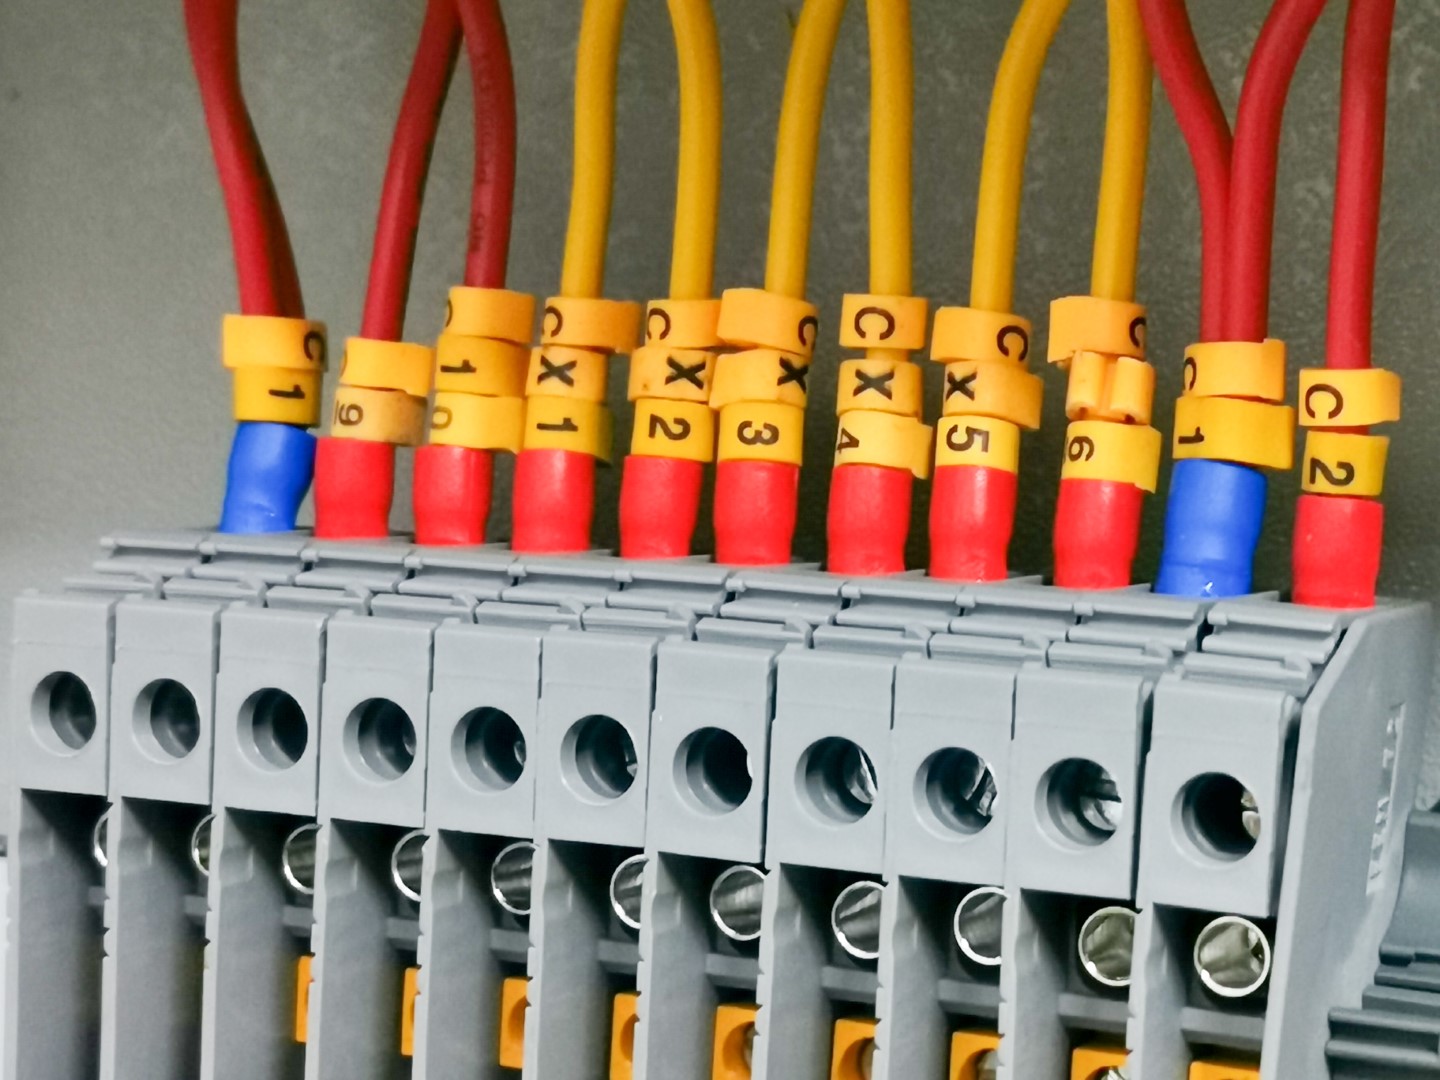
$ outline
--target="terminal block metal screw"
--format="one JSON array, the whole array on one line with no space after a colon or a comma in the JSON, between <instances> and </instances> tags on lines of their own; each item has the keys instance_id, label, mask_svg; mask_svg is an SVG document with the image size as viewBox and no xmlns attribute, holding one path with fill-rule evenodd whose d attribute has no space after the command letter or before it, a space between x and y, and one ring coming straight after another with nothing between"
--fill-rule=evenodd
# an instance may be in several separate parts
<instances>
[{"instance_id":1,"label":"terminal block metal screw","mask_svg":"<svg viewBox=\"0 0 1440 1080\"><path fill-rule=\"evenodd\" d=\"M830 921L832 932L837 942L851 956L864 962L878 959L880 948L880 916L883 888L878 882L863 880L852 883L841 891L832 905Z\"/></svg>"},{"instance_id":2,"label":"terminal block metal screw","mask_svg":"<svg viewBox=\"0 0 1440 1080\"><path fill-rule=\"evenodd\" d=\"M529 916L531 909L531 886L533 865L536 848L531 841L518 841L503 848L495 857L491 864L490 875L491 892L500 907L511 914L523 918Z\"/></svg>"},{"instance_id":3,"label":"terminal block metal screw","mask_svg":"<svg viewBox=\"0 0 1440 1080\"><path fill-rule=\"evenodd\" d=\"M995 886L985 886L968 892L957 905L953 917L953 933L957 945L965 957L976 964L987 967L998 967L1001 962L1001 938L1002 916L1006 895L1003 889Z\"/></svg>"},{"instance_id":4,"label":"terminal block metal screw","mask_svg":"<svg viewBox=\"0 0 1440 1080\"><path fill-rule=\"evenodd\" d=\"M761 932L761 915L764 881L764 875L756 868L747 864L739 864L728 868L715 878L709 894L709 910L711 918L720 931L732 940L743 943L757 940Z\"/></svg>"},{"instance_id":5,"label":"terminal block metal screw","mask_svg":"<svg viewBox=\"0 0 1440 1080\"><path fill-rule=\"evenodd\" d=\"M1078 935L1077 950L1083 968L1087 975L1102 986L1113 988L1126 988L1130 984L1136 912L1121 906L1106 906L1096 911L1085 920Z\"/></svg>"},{"instance_id":6,"label":"terminal block metal screw","mask_svg":"<svg viewBox=\"0 0 1440 1080\"><path fill-rule=\"evenodd\" d=\"M208 878L210 870L211 834L215 815L211 813L203 816L192 831L189 848L189 853L192 864L202 878Z\"/></svg>"},{"instance_id":7,"label":"terminal block metal screw","mask_svg":"<svg viewBox=\"0 0 1440 1080\"><path fill-rule=\"evenodd\" d=\"M1260 990L1268 978L1272 961L1272 950L1267 936L1257 924L1240 916L1229 915L1215 919L1205 926L1197 936L1193 954L1194 967L1206 988L1218 996L1233 999L1248 997Z\"/></svg>"},{"instance_id":8,"label":"terminal block metal screw","mask_svg":"<svg viewBox=\"0 0 1440 1080\"><path fill-rule=\"evenodd\" d=\"M412 830L399 839L392 850L390 864L392 882L401 895L416 903L421 902L421 883L423 852L426 836L422 830Z\"/></svg>"},{"instance_id":9,"label":"terminal block metal screw","mask_svg":"<svg viewBox=\"0 0 1440 1080\"><path fill-rule=\"evenodd\" d=\"M640 853L627 858L620 863L612 875L609 888L611 906L617 917L628 928L638 931L641 926L640 919L643 879L647 858Z\"/></svg>"},{"instance_id":10,"label":"terminal block metal screw","mask_svg":"<svg viewBox=\"0 0 1440 1080\"><path fill-rule=\"evenodd\" d=\"M283 842L281 854L281 870L286 881L293 890L300 895L309 896L314 894L317 854L316 848L319 830L319 824L307 823L293 830Z\"/></svg>"}]
</instances>

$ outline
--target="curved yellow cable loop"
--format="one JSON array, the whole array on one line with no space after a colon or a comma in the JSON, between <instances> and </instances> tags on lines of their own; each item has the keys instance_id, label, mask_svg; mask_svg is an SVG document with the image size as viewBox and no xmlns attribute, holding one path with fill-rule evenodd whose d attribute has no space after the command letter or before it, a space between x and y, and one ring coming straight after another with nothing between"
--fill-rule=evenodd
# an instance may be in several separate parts
<instances>
[{"instance_id":1,"label":"curved yellow cable loop","mask_svg":"<svg viewBox=\"0 0 1440 1080\"><path fill-rule=\"evenodd\" d=\"M722 91L721 59L713 7L710 0L669 0L668 4L676 46L680 94L680 145L669 297L675 299L706 299L712 296L721 169Z\"/></svg>"},{"instance_id":2,"label":"curved yellow cable loop","mask_svg":"<svg viewBox=\"0 0 1440 1080\"><path fill-rule=\"evenodd\" d=\"M1148 150L1152 86L1152 66L1137 0L1108 0L1109 82L1105 138L1090 287L1091 295L1111 300L1134 300Z\"/></svg>"},{"instance_id":3,"label":"curved yellow cable loop","mask_svg":"<svg viewBox=\"0 0 1440 1080\"><path fill-rule=\"evenodd\" d=\"M1013 25L994 84L987 125L978 202L972 272L970 306L981 310L1009 312L1013 304L1014 271L1025 155L1036 90L1050 44L1070 0L1025 0Z\"/></svg>"},{"instance_id":4,"label":"curved yellow cable loop","mask_svg":"<svg viewBox=\"0 0 1440 1080\"><path fill-rule=\"evenodd\" d=\"M871 79L869 171L870 289L874 294L908 296L912 288L912 201L913 71L909 0L867 0Z\"/></svg>"},{"instance_id":5,"label":"curved yellow cable loop","mask_svg":"<svg viewBox=\"0 0 1440 1080\"><path fill-rule=\"evenodd\" d=\"M585 0L579 39L575 82L574 137L572 190L561 283L561 295L576 298L598 298L602 295L613 182L616 77L626 0Z\"/></svg>"},{"instance_id":6,"label":"curved yellow cable loop","mask_svg":"<svg viewBox=\"0 0 1440 1080\"><path fill-rule=\"evenodd\" d=\"M846 0L805 0L790 52L780 120L773 185L765 285L768 291L799 299L804 297L808 267L809 236L820 128L831 62Z\"/></svg>"}]
</instances>

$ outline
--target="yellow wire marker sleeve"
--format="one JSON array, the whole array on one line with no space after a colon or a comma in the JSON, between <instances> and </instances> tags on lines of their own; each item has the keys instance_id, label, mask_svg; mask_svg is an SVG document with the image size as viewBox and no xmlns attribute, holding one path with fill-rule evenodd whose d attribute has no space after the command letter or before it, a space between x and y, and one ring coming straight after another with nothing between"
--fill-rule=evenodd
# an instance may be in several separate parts
<instances>
[{"instance_id":1,"label":"yellow wire marker sleeve","mask_svg":"<svg viewBox=\"0 0 1440 1080\"><path fill-rule=\"evenodd\" d=\"M1176 459L1201 458L1287 471L1293 464L1294 409L1286 406L1233 398L1182 396L1176 403L1172 452Z\"/></svg>"},{"instance_id":2,"label":"yellow wire marker sleeve","mask_svg":"<svg viewBox=\"0 0 1440 1080\"><path fill-rule=\"evenodd\" d=\"M932 427L913 417L869 410L845 413L840 419L834 457L834 465L863 464L905 469L921 480L928 477L931 458Z\"/></svg>"},{"instance_id":3,"label":"yellow wire marker sleeve","mask_svg":"<svg viewBox=\"0 0 1440 1080\"><path fill-rule=\"evenodd\" d=\"M225 368L233 370L245 367L277 368L295 370L325 370L327 350L325 324L310 320L271 316L238 315L228 314L222 320L222 363Z\"/></svg>"},{"instance_id":4,"label":"yellow wire marker sleeve","mask_svg":"<svg viewBox=\"0 0 1440 1080\"><path fill-rule=\"evenodd\" d=\"M1018 472L1020 433L1020 427L1008 421L983 416L968 415L942 418L937 427L935 466L972 465L1002 469L1011 472Z\"/></svg>"},{"instance_id":5,"label":"yellow wire marker sleeve","mask_svg":"<svg viewBox=\"0 0 1440 1080\"><path fill-rule=\"evenodd\" d=\"M682 301L709 298L713 292L713 272L721 172L722 92L721 59L716 25L711 0L669 0L668 6L676 45L680 103L679 154L669 296Z\"/></svg>"},{"instance_id":6,"label":"yellow wire marker sleeve","mask_svg":"<svg viewBox=\"0 0 1440 1080\"><path fill-rule=\"evenodd\" d=\"M1109 76L1105 138L1093 254L1090 292L1104 299L1127 301L1134 299L1148 150L1152 88L1152 66L1137 0L1108 0Z\"/></svg>"},{"instance_id":7,"label":"yellow wire marker sleeve","mask_svg":"<svg viewBox=\"0 0 1440 1080\"><path fill-rule=\"evenodd\" d=\"M1393 372L1377 368L1347 370L1331 369L1302 369L1299 382L1300 424L1305 427L1361 427L1397 421L1401 412L1401 379Z\"/></svg>"},{"instance_id":8,"label":"yellow wire marker sleeve","mask_svg":"<svg viewBox=\"0 0 1440 1080\"><path fill-rule=\"evenodd\" d=\"M874 411L919 418L923 411L923 380L920 366L905 360L884 360L862 359L841 362L837 384L837 414L842 416L853 411Z\"/></svg>"},{"instance_id":9,"label":"yellow wire marker sleeve","mask_svg":"<svg viewBox=\"0 0 1440 1080\"><path fill-rule=\"evenodd\" d=\"M800 407L783 403L745 401L725 406L719 413L720 432L717 451L719 460L756 460L801 465L803 461L803 440L804 410Z\"/></svg>"},{"instance_id":10,"label":"yellow wire marker sleeve","mask_svg":"<svg viewBox=\"0 0 1440 1080\"><path fill-rule=\"evenodd\" d=\"M566 297L593 298L602 295L613 183L616 76L626 0L585 0L578 43L574 95L574 139L572 188L560 292Z\"/></svg>"},{"instance_id":11,"label":"yellow wire marker sleeve","mask_svg":"<svg viewBox=\"0 0 1440 1080\"><path fill-rule=\"evenodd\" d=\"M242 367L235 370L232 379L233 416L235 420L280 423L312 428L319 423L323 373L320 369L306 370L292 368Z\"/></svg>"},{"instance_id":12,"label":"yellow wire marker sleeve","mask_svg":"<svg viewBox=\"0 0 1440 1080\"><path fill-rule=\"evenodd\" d=\"M1151 420L1155 375L1153 366L1144 361L1128 357L1112 357L1093 352L1076 353L1071 363L1066 398L1066 416L1073 421L1098 420L1122 423L1148 424Z\"/></svg>"},{"instance_id":13,"label":"yellow wire marker sleeve","mask_svg":"<svg viewBox=\"0 0 1440 1080\"><path fill-rule=\"evenodd\" d=\"M435 373L435 350L427 346L411 343L352 337L347 339L340 374L340 385L381 390L396 390L417 398L427 398L431 390Z\"/></svg>"},{"instance_id":14,"label":"yellow wire marker sleeve","mask_svg":"<svg viewBox=\"0 0 1440 1080\"><path fill-rule=\"evenodd\" d=\"M501 289L453 285L448 294L444 332L457 335L498 339L516 344L530 341L534 321L535 298L529 294Z\"/></svg>"},{"instance_id":15,"label":"yellow wire marker sleeve","mask_svg":"<svg viewBox=\"0 0 1440 1080\"><path fill-rule=\"evenodd\" d=\"M716 355L710 352L691 349L668 349L662 346L646 345L635 351L630 360L627 398L632 401L643 399L703 402L709 401L716 364Z\"/></svg>"},{"instance_id":16,"label":"yellow wire marker sleeve","mask_svg":"<svg viewBox=\"0 0 1440 1080\"><path fill-rule=\"evenodd\" d=\"M937 311L932 333L930 359L937 362L948 363L963 361L1024 363L1028 356L1032 329L1029 321L1013 314L970 307L944 307Z\"/></svg>"},{"instance_id":17,"label":"yellow wire marker sleeve","mask_svg":"<svg viewBox=\"0 0 1440 1080\"><path fill-rule=\"evenodd\" d=\"M870 287L873 293L907 297L912 290L912 163L913 141L913 65L909 0L867 0L867 11L871 77L869 175Z\"/></svg>"},{"instance_id":18,"label":"yellow wire marker sleeve","mask_svg":"<svg viewBox=\"0 0 1440 1080\"><path fill-rule=\"evenodd\" d=\"M718 358L710 395L710 405L717 409L739 402L775 402L794 406L803 410L807 402L806 379L809 369L809 360L773 349L754 349L723 355Z\"/></svg>"},{"instance_id":19,"label":"yellow wire marker sleeve","mask_svg":"<svg viewBox=\"0 0 1440 1080\"><path fill-rule=\"evenodd\" d=\"M522 445L522 450L551 449L581 452L608 462L610 458L613 420L604 403L548 396L527 398L525 430Z\"/></svg>"},{"instance_id":20,"label":"yellow wire marker sleeve","mask_svg":"<svg viewBox=\"0 0 1440 1080\"><path fill-rule=\"evenodd\" d=\"M1382 495L1389 442L1388 437L1364 434L1355 434L1312 430L1306 433L1302 471L1302 490L1313 493L1376 497Z\"/></svg>"},{"instance_id":21,"label":"yellow wire marker sleeve","mask_svg":"<svg viewBox=\"0 0 1440 1080\"><path fill-rule=\"evenodd\" d=\"M779 127L773 182L765 284L768 291L802 299L806 290L809 239L820 129L831 61L847 0L805 0L791 46Z\"/></svg>"},{"instance_id":22,"label":"yellow wire marker sleeve","mask_svg":"<svg viewBox=\"0 0 1440 1080\"><path fill-rule=\"evenodd\" d=\"M724 290L716 332L724 343L741 348L763 347L808 357L813 353L818 335L818 309L803 299L767 290L748 288L734 288Z\"/></svg>"},{"instance_id":23,"label":"yellow wire marker sleeve","mask_svg":"<svg viewBox=\"0 0 1440 1080\"><path fill-rule=\"evenodd\" d=\"M585 349L557 346L545 346L532 349L526 382L526 394L532 398L545 396L603 402L607 396L608 354Z\"/></svg>"},{"instance_id":24,"label":"yellow wire marker sleeve","mask_svg":"<svg viewBox=\"0 0 1440 1080\"><path fill-rule=\"evenodd\" d=\"M417 445L424 433L425 399L396 390L342 385L335 392L330 436L410 446Z\"/></svg>"},{"instance_id":25,"label":"yellow wire marker sleeve","mask_svg":"<svg viewBox=\"0 0 1440 1080\"><path fill-rule=\"evenodd\" d=\"M898 295L848 294L843 297L839 337L840 346L849 349L876 349L888 354L896 350L908 352L919 351L925 347L928 323L928 302L923 298Z\"/></svg>"},{"instance_id":26,"label":"yellow wire marker sleeve","mask_svg":"<svg viewBox=\"0 0 1440 1080\"><path fill-rule=\"evenodd\" d=\"M593 298L560 296L548 298L543 311L541 342L545 345L562 345L628 355L640 344L642 307L634 302Z\"/></svg>"},{"instance_id":27,"label":"yellow wire marker sleeve","mask_svg":"<svg viewBox=\"0 0 1440 1080\"><path fill-rule=\"evenodd\" d=\"M447 332L438 336L436 352L435 390L440 391L507 397L523 395L530 352L529 347L510 341L487 337L465 336Z\"/></svg>"},{"instance_id":28,"label":"yellow wire marker sleeve","mask_svg":"<svg viewBox=\"0 0 1440 1080\"><path fill-rule=\"evenodd\" d=\"M1077 353L1082 351L1144 359L1146 354L1146 308L1133 302L1111 300L1094 296L1067 296L1051 301L1048 334L1047 361L1062 367Z\"/></svg>"},{"instance_id":29,"label":"yellow wire marker sleeve","mask_svg":"<svg viewBox=\"0 0 1440 1080\"><path fill-rule=\"evenodd\" d=\"M632 432L631 453L636 455L709 462L714 459L716 413L704 402L645 399L636 402L634 427Z\"/></svg>"},{"instance_id":30,"label":"yellow wire marker sleeve","mask_svg":"<svg viewBox=\"0 0 1440 1080\"><path fill-rule=\"evenodd\" d=\"M1151 493L1156 489L1163 444L1162 434L1153 427L1107 421L1081 420L1068 425L1061 479L1093 479L1127 483Z\"/></svg>"},{"instance_id":31,"label":"yellow wire marker sleeve","mask_svg":"<svg viewBox=\"0 0 1440 1080\"><path fill-rule=\"evenodd\" d=\"M1193 344L1186 351L1182 374L1182 393L1188 396L1250 398L1277 403L1285 401L1286 363L1286 345L1280 339L1268 339L1262 342L1210 342Z\"/></svg>"},{"instance_id":32,"label":"yellow wire marker sleeve","mask_svg":"<svg viewBox=\"0 0 1440 1080\"><path fill-rule=\"evenodd\" d=\"M942 410L946 416L980 415L1008 421L1028 430L1037 430L1042 419L1043 380L1022 367L1011 363L966 361L947 365Z\"/></svg>"},{"instance_id":33,"label":"yellow wire marker sleeve","mask_svg":"<svg viewBox=\"0 0 1440 1080\"><path fill-rule=\"evenodd\" d=\"M994 84L987 123L977 211L970 298L970 307L999 312L1009 311L1013 304L1014 271L1025 158L1035 94L1049 46L1070 0L1025 0L1013 25ZM977 357L957 357L953 359L981 359Z\"/></svg>"},{"instance_id":34,"label":"yellow wire marker sleeve","mask_svg":"<svg viewBox=\"0 0 1440 1080\"><path fill-rule=\"evenodd\" d=\"M526 419L526 402L521 396L501 397L439 391L436 395L431 417L430 442L434 444L516 453L520 449Z\"/></svg>"},{"instance_id":35,"label":"yellow wire marker sleeve","mask_svg":"<svg viewBox=\"0 0 1440 1080\"><path fill-rule=\"evenodd\" d=\"M666 346L679 349L710 349L720 344L718 326L722 302L720 298L694 300L668 299L650 301L645 314L645 344Z\"/></svg>"}]
</instances>

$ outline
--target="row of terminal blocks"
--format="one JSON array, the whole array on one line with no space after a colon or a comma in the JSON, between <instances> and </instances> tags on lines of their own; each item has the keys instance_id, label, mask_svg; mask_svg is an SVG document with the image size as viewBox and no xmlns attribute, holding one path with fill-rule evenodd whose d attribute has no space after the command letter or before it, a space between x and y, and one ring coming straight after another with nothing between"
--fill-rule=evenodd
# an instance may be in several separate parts
<instances>
[{"instance_id":1,"label":"row of terminal blocks","mask_svg":"<svg viewBox=\"0 0 1440 1080\"><path fill-rule=\"evenodd\" d=\"M853 580L802 567L739 571L705 562L522 557L498 547L452 550L179 532L114 535L88 574L17 599L11 721L17 790L11 839L4 1080L597 1080L1300 1080L1440 1077L1440 827L1417 813L1404 843L1427 713L1431 633L1427 607L1395 602L1352 614L1297 608L1266 594L1225 602L1057 590L1031 578L973 587L908 576Z\"/></svg>"}]
</instances>

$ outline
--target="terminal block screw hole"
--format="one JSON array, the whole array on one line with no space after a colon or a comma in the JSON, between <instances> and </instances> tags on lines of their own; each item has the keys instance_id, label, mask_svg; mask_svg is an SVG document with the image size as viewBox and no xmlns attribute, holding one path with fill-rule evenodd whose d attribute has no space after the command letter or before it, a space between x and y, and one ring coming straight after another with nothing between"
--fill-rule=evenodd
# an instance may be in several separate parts
<instances>
[{"instance_id":1,"label":"terminal block screw hole","mask_svg":"<svg viewBox=\"0 0 1440 1080\"><path fill-rule=\"evenodd\" d=\"M270 688L261 690L250 696L240 710L239 719L241 745L246 754L263 767L278 770L290 768L302 758L308 744L308 723L303 709L291 695L279 689Z\"/></svg>"},{"instance_id":2,"label":"terminal block screw hole","mask_svg":"<svg viewBox=\"0 0 1440 1080\"><path fill-rule=\"evenodd\" d=\"M313 895L317 860L317 843L320 826L314 823L306 823L293 830L285 839L281 853L281 871L288 885L297 893L303 896Z\"/></svg>"},{"instance_id":3,"label":"terminal block screw hole","mask_svg":"<svg viewBox=\"0 0 1440 1080\"><path fill-rule=\"evenodd\" d=\"M1130 986L1136 913L1131 909L1119 906L1106 906L1092 913L1084 922L1077 936L1077 952L1085 973L1099 985L1109 988L1122 988Z\"/></svg>"},{"instance_id":4,"label":"terminal block screw hole","mask_svg":"<svg viewBox=\"0 0 1440 1080\"><path fill-rule=\"evenodd\" d=\"M1225 860L1238 860L1252 851L1262 832L1261 814L1255 796L1232 776L1219 773L1208 773L1191 780L1182 790L1180 805L1181 818L1186 834L1200 850L1213 857Z\"/></svg>"},{"instance_id":5,"label":"terminal block screw hole","mask_svg":"<svg viewBox=\"0 0 1440 1080\"><path fill-rule=\"evenodd\" d=\"M624 795L634 783L638 767L638 759L633 741L624 726L609 716L594 714L584 718L571 727L562 746L562 760L567 780L574 789L576 781L592 794L606 801L617 799Z\"/></svg>"},{"instance_id":6,"label":"terminal block screw hole","mask_svg":"<svg viewBox=\"0 0 1440 1080\"><path fill-rule=\"evenodd\" d=\"M198 744L200 732L200 716L194 696L183 684L169 679L160 679L148 684L138 697L135 708L136 732L143 746L161 761L184 759Z\"/></svg>"},{"instance_id":7,"label":"terminal block screw hole","mask_svg":"<svg viewBox=\"0 0 1440 1080\"><path fill-rule=\"evenodd\" d=\"M878 780L875 768L869 756L856 743L840 737L832 736L820 740L810 746L801 758L797 780L801 792L817 812L829 820L845 824L857 822L868 813L878 797Z\"/></svg>"},{"instance_id":8,"label":"terminal block screw hole","mask_svg":"<svg viewBox=\"0 0 1440 1080\"><path fill-rule=\"evenodd\" d=\"M62 671L51 674L40 683L33 696L32 713L35 730L47 747L58 753L67 754L77 752L85 747L93 737L97 724L97 714L92 695L83 680L71 673Z\"/></svg>"},{"instance_id":9,"label":"terminal block screw hole","mask_svg":"<svg viewBox=\"0 0 1440 1080\"><path fill-rule=\"evenodd\" d=\"M722 729L711 727L694 732L681 743L676 756L676 780L681 790L687 792L702 809L717 814L724 814L739 808L750 794L753 782L748 753L743 743L731 733Z\"/></svg>"},{"instance_id":10,"label":"terminal block screw hole","mask_svg":"<svg viewBox=\"0 0 1440 1080\"><path fill-rule=\"evenodd\" d=\"M352 711L346 721L344 742L352 763L373 777L387 782L403 777L413 763L416 752L416 730L408 714L395 702L381 698L372 698L363 702Z\"/></svg>"},{"instance_id":11,"label":"terminal block screw hole","mask_svg":"<svg viewBox=\"0 0 1440 1080\"><path fill-rule=\"evenodd\" d=\"M1269 939L1264 931L1252 921L1239 916L1223 916L1213 920L1201 930L1196 939L1193 954L1193 966L1207 990L1222 998L1236 999L1248 997L1258 992L1268 980L1272 962L1272 952Z\"/></svg>"},{"instance_id":12,"label":"terminal block screw hole","mask_svg":"<svg viewBox=\"0 0 1440 1080\"><path fill-rule=\"evenodd\" d=\"M522 775L526 763L527 743L516 721L504 711L490 706L470 710L457 724L452 745L453 756L461 775L472 781L484 792L500 792L512 787Z\"/></svg>"},{"instance_id":13,"label":"terminal block screw hole","mask_svg":"<svg viewBox=\"0 0 1440 1080\"><path fill-rule=\"evenodd\" d=\"M611 907L618 919L631 930L638 931L641 927L641 911L644 877L647 860L643 853L626 857L616 868L609 883L609 891Z\"/></svg>"},{"instance_id":14,"label":"terminal block screw hole","mask_svg":"<svg viewBox=\"0 0 1440 1080\"><path fill-rule=\"evenodd\" d=\"M1107 840L1115 833L1123 816L1123 803L1111 774L1096 762L1085 759L1067 759L1052 767L1041 782L1040 797L1051 823L1062 838L1082 846L1095 846Z\"/></svg>"},{"instance_id":15,"label":"terminal block screw hole","mask_svg":"<svg viewBox=\"0 0 1440 1080\"><path fill-rule=\"evenodd\" d=\"M917 804L922 813L947 830L967 835L976 834L990 824L995 803L998 797L998 789L992 770L984 760L969 750L957 748L947 748L932 754L921 767L917 777Z\"/></svg>"}]
</instances>

